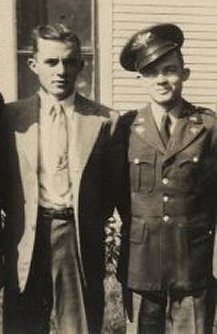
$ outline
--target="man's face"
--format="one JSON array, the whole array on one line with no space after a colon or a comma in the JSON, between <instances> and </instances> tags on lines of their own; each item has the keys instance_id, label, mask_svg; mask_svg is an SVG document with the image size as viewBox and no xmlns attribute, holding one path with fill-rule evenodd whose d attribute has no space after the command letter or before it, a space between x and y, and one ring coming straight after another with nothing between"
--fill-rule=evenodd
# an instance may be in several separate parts
<instances>
[{"instance_id":1,"label":"man's face","mask_svg":"<svg viewBox=\"0 0 217 334\"><path fill-rule=\"evenodd\" d=\"M173 51L158 61L143 69L141 73L144 79L146 89L151 98L151 100L160 105L165 106L169 106L181 97L182 85L184 81L188 79L190 73L188 68L184 68L181 60L177 52Z\"/></svg>"},{"instance_id":2,"label":"man's face","mask_svg":"<svg viewBox=\"0 0 217 334\"><path fill-rule=\"evenodd\" d=\"M75 43L67 42L56 41L39 38L38 43L38 50L34 57L29 60L29 66L32 71L38 75L39 80L42 87L47 93L52 95L59 100L63 99L72 94L74 90L75 86L76 79L78 74L82 68L82 62L78 47Z\"/></svg>"}]
</instances>

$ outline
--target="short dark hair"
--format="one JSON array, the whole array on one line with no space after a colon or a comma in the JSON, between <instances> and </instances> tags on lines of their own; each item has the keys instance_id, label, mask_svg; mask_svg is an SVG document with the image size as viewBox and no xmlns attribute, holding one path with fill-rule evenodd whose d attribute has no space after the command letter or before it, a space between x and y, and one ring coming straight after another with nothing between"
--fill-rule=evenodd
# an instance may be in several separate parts
<instances>
[{"instance_id":1,"label":"short dark hair","mask_svg":"<svg viewBox=\"0 0 217 334\"><path fill-rule=\"evenodd\" d=\"M78 47L78 52L81 52L81 45L80 41L78 37L75 33L72 32L72 30L62 23L56 23L52 25L42 25L38 26L34 29L33 29L31 37L31 42L32 50L33 54L36 54L38 50L38 39L40 38L48 40L58 41L65 42L70 42L74 44Z\"/></svg>"}]
</instances>

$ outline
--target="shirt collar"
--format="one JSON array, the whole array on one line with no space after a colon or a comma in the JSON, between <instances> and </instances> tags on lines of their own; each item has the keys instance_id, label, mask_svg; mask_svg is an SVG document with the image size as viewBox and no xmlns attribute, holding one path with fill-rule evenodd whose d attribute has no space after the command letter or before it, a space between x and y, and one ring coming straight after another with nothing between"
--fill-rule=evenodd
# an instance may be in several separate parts
<instances>
[{"instance_id":1,"label":"shirt collar","mask_svg":"<svg viewBox=\"0 0 217 334\"><path fill-rule=\"evenodd\" d=\"M41 101L41 110L42 108L43 112L48 113L55 104L60 103L63 107L66 113L68 114L72 112L74 107L74 103L75 99L76 91L75 91L69 96L65 99L60 101L56 99L53 95L49 94L48 94L41 88L38 93Z\"/></svg>"},{"instance_id":2,"label":"shirt collar","mask_svg":"<svg viewBox=\"0 0 217 334\"><path fill-rule=\"evenodd\" d=\"M157 123L158 128L160 126L161 120L165 112L169 112L168 113L171 119L172 124L176 123L177 119L181 117L182 115L183 102L181 99L180 103L175 106L167 111L166 111L160 106L159 106L156 104L152 105L152 113L156 123Z\"/></svg>"},{"instance_id":3,"label":"shirt collar","mask_svg":"<svg viewBox=\"0 0 217 334\"><path fill-rule=\"evenodd\" d=\"M70 109L73 105L74 107L75 97L76 92L74 90L73 94L72 94L65 99L60 101L60 102L62 105L64 109L64 110L68 110L69 107Z\"/></svg>"}]
</instances>

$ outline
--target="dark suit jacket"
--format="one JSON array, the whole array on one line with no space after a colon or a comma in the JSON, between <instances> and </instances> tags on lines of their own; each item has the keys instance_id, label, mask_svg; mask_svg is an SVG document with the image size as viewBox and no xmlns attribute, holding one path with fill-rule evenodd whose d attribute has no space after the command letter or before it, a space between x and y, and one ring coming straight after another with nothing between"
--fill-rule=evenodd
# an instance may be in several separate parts
<instances>
[{"instance_id":1,"label":"dark suit jacket","mask_svg":"<svg viewBox=\"0 0 217 334\"><path fill-rule=\"evenodd\" d=\"M34 243L38 204L38 139L40 102L38 94L27 99L7 105L1 117L0 142L1 176L1 191L3 202L7 217L4 235L5 243L4 247L5 257L6 285L12 288L18 288L22 291L25 287L30 267ZM116 154L115 143L116 134L115 130L118 119L118 114L104 107L77 94L75 100L75 113L74 117L75 129L75 144L76 150L73 163L73 193L79 260L86 280L94 281L95 276L102 279L104 272L104 225L108 216L112 214L114 203L112 185L114 184L111 163Z\"/></svg>"},{"instance_id":2,"label":"dark suit jacket","mask_svg":"<svg viewBox=\"0 0 217 334\"><path fill-rule=\"evenodd\" d=\"M207 285L212 275L213 240L216 218L217 188L217 120L215 114L211 111L195 107L184 101L182 118L178 119L176 127L167 147L165 148L153 119L149 105L144 109L130 113L124 117L128 150L128 158L130 197L130 210L131 220L129 226L123 226L123 236L122 251L120 259L120 270L128 287L137 290L181 289L188 290L203 288Z\"/></svg>"}]
</instances>

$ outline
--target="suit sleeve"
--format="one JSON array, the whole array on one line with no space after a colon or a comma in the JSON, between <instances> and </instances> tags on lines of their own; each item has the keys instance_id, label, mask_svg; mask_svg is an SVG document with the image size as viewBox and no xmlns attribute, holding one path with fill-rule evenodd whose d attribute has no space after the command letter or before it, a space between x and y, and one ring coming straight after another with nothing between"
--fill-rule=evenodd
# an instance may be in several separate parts
<instances>
[{"instance_id":1,"label":"suit sleeve","mask_svg":"<svg viewBox=\"0 0 217 334\"><path fill-rule=\"evenodd\" d=\"M118 279L122 284L122 293L124 314L128 317L130 321L133 321L133 306L132 293L126 286L127 268L128 254L129 250L128 243L129 237L128 239L130 224L130 184L128 160L128 145L130 129L130 125L135 116L135 111L131 111L124 114L119 118L113 138L113 152L112 161L113 181L114 205L117 210L121 220L120 240L121 244L118 252L117 267L116 274Z\"/></svg>"},{"instance_id":2,"label":"suit sleeve","mask_svg":"<svg viewBox=\"0 0 217 334\"><path fill-rule=\"evenodd\" d=\"M127 206L127 169L126 162L127 164L126 155L126 146L124 142L124 130L122 122L122 119L117 112L112 112L111 117L110 131L109 135L110 137L109 144L107 150L107 156L106 160L107 166L107 185L109 205L109 214L111 217L116 208L122 220L126 216Z\"/></svg>"}]
</instances>

